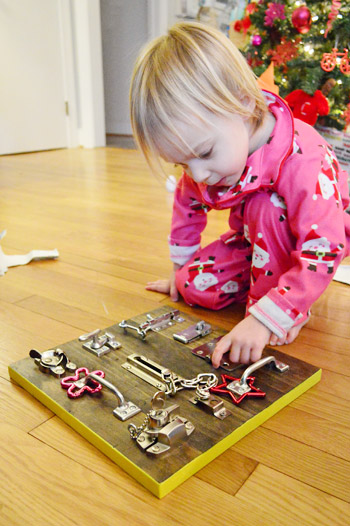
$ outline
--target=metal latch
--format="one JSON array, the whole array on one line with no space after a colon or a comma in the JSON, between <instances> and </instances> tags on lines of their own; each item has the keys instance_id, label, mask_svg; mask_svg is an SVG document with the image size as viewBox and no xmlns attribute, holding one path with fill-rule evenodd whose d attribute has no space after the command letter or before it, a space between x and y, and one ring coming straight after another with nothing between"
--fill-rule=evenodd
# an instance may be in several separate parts
<instances>
[{"instance_id":1,"label":"metal latch","mask_svg":"<svg viewBox=\"0 0 350 526\"><path fill-rule=\"evenodd\" d=\"M130 401L126 402L124 397L118 388L104 378L99 376L93 372L92 372L87 375L86 381L90 378L101 384L113 392L117 398L118 402L118 405L113 411L114 416L123 421L124 421L139 413L141 410L138 406Z\"/></svg>"},{"instance_id":2,"label":"metal latch","mask_svg":"<svg viewBox=\"0 0 350 526\"><path fill-rule=\"evenodd\" d=\"M211 394L209 394L208 398L203 398L197 395L194 397L189 399L190 402L197 406L201 408L206 412L212 415L221 420L222 420L231 415L233 413L225 407L223 401L219 399Z\"/></svg>"},{"instance_id":3,"label":"metal latch","mask_svg":"<svg viewBox=\"0 0 350 526\"><path fill-rule=\"evenodd\" d=\"M211 333L211 325L202 320L191 326L179 333L173 334L173 338L178 341L182 343L187 344L199 338L203 337Z\"/></svg>"},{"instance_id":4,"label":"metal latch","mask_svg":"<svg viewBox=\"0 0 350 526\"><path fill-rule=\"evenodd\" d=\"M222 337L220 336L191 350L194 355L204 359L211 364L211 357L217 343ZM242 363L232 362L229 358L229 351L222 356L221 361L219 367L230 372L237 369L242 367Z\"/></svg>"},{"instance_id":5,"label":"metal latch","mask_svg":"<svg viewBox=\"0 0 350 526\"><path fill-rule=\"evenodd\" d=\"M240 378L234 378L225 374L221 375L223 381L222 384L216 386L210 389L211 393L215 393L228 394L234 403L238 404L246 397L263 397L267 394L253 385L256 378L250 375L255 371L266 365L271 365L279 372L284 372L289 369L289 365L283 363L275 359L274 355L262 359L252 364L245 370Z\"/></svg>"},{"instance_id":6,"label":"metal latch","mask_svg":"<svg viewBox=\"0 0 350 526\"><path fill-rule=\"evenodd\" d=\"M162 366L143 355L134 354L127 356L127 361L121 366L135 375L162 391L168 391L169 380L174 383L177 383L183 379L177 375L177 374ZM168 379L168 383L164 381Z\"/></svg>"},{"instance_id":7,"label":"metal latch","mask_svg":"<svg viewBox=\"0 0 350 526\"><path fill-rule=\"evenodd\" d=\"M99 357L113 350L120 348L121 344L116 340L114 335L107 333L100 335L101 329L97 329L89 333L83 335L79 337L79 341L84 341L83 348L87 350L93 354Z\"/></svg>"},{"instance_id":8,"label":"metal latch","mask_svg":"<svg viewBox=\"0 0 350 526\"><path fill-rule=\"evenodd\" d=\"M161 331L177 322L180 323L186 320L180 316L180 312L176 309L166 313L154 318L152 315L148 314L146 315L147 321L142 323L138 326L132 325L127 323L126 320L122 320L119 324L120 327L124 329L130 329L136 331L139 336L143 339L145 339L148 331L152 331L157 332Z\"/></svg>"},{"instance_id":9,"label":"metal latch","mask_svg":"<svg viewBox=\"0 0 350 526\"><path fill-rule=\"evenodd\" d=\"M147 415L143 424L139 427L133 424L129 424L128 428L131 438L135 440L138 446L144 451L149 454L158 455L167 451L173 446L187 438L195 429L194 425L186 419L173 413L180 407L176 404L165 407L166 394L162 392L158 392L153 396L151 404L151 409Z\"/></svg>"},{"instance_id":10,"label":"metal latch","mask_svg":"<svg viewBox=\"0 0 350 526\"><path fill-rule=\"evenodd\" d=\"M57 378L58 378L64 375L66 371L69 372L74 372L77 367L75 363L71 362L65 353L61 349L57 348L56 350L48 350L41 353L37 349L32 349L29 353L30 357L34 359L34 361L41 371L47 374L51 374Z\"/></svg>"}]
</instances>

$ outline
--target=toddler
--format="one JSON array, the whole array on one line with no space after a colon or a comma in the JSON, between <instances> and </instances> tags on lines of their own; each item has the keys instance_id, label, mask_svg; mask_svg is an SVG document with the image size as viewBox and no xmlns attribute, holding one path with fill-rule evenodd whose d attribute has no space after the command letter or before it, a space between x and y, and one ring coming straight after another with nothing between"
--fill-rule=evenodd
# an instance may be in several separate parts
<instances>
[{"instance_id":1,"label":"toddler","mask_svg":"<svg viewBox=\"0 0 350 526\"><path fill-rule=\"evenodd\" d=\"M339 263L350 252L350 216L345 211L349 204L347 174L342 170L330 146L311 126L294 118L287 104L276 95L259 89L254 75L241 54L227 37L215 29L196 23L182 22L172 27L167 34L153 41L141 52L134 69L130 92L131 121L137 143L152 169L160 169L160 159L183 166L183 174L175 190L171 231L169 238L170 252L174 270L169 280L160 280L146 284L148 289L169 294L174 301L181 295L188 304L219 310L234 302L246 302L246 317L218 342L212 357L213 367L218 367L223 354L229 351L231 361L246 363L260 359L264 346L291 343L308 319L310 307L327 288ZM207 214L211 209L230 209L229 230L208 246L201 249L201 233L206 226Z\"/></svg>"}]
</instances>

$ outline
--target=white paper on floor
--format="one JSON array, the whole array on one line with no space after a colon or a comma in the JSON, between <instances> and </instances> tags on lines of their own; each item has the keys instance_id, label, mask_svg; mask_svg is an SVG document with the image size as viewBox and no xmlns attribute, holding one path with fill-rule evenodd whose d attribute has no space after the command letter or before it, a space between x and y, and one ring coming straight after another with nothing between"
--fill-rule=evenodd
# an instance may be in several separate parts
<instances>
[{"instance_id":1,"label":"white paper on floor","mask_svg":"<svg viewBox=\"0 0 350 526\"><path fill-rule=\"evenodd\" d=\"M340 265L337 270L333 278L333 280L341 282L350 285L350 265Z\"/></svg>"},{"instance_id":2,"label":"white paper on floor","mask_svg":"<svg viewBox=\"0 0 350 526\"><path fill-rule=\"evenodd\" d=\"M52 259L56 259L59 255L57 249L51 250L33 250L28 253L24 255L5 255L0 245L0 276L2 276L7 272L9 267L21 265L24 265L28 263L33 260ZM6 234L6 230L3 230L0 234L0 242Z\"/></svg>"}]
</instances>

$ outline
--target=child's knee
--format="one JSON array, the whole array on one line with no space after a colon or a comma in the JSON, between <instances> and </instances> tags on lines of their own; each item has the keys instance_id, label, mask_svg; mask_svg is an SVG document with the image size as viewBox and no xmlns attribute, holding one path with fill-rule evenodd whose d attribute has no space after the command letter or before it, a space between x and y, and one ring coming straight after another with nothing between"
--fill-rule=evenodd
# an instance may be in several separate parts
<instances>
[{"instance_id":1,"label":"child's knee","mask_svg":"<svg viewBox=\"0 0 350 526\"><path fill-rule=\"evenodd\" d=\"M230 280L224 283L216 275L209 272L200 273L194 277L188 270L187 264L176 272L176 283L177 289L186 303L192 306L198 306L214 310L219 310L235 302L240 303L246 301L248 287L247 286L249 279L236 281Z\"/></svg>"}]
</instances>

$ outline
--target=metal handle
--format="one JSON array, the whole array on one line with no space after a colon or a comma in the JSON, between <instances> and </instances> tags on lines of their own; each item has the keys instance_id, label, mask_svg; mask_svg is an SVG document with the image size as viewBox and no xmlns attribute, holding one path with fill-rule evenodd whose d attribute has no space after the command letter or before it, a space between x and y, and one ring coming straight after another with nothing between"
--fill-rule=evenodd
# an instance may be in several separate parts
<instances>
[{"instance_id":1,"label":"metal handle","mask_svg":"<svg viewBox=\"0 0 350 526\"><path fill-rule=\"evenodd\" d=\"M289 369L289 366L278 361L276 359L274 356L269 356L264 358L263 358L252 364L244 371L240 380L240 385L243 386L243 385L247 385L247 379L253 372L270 363L273 362L275 366L278 371L283 372Z\"/></svg>"},{"instance_id":2,"label":"metal handle","mask_svg":"<svg viewBox=\"0 0 350 526\"><path fill-rule=\"evenodd\" d=\"M122 407L126 405L126 403L124 397L120 391L118 390L116 386L106 380L106 379L94 374L95 373L89 373L86 378L92 378L92 379L106 387L113 392L116 396L119 402L118 407Z\"/></svg>"}]
</instances>

